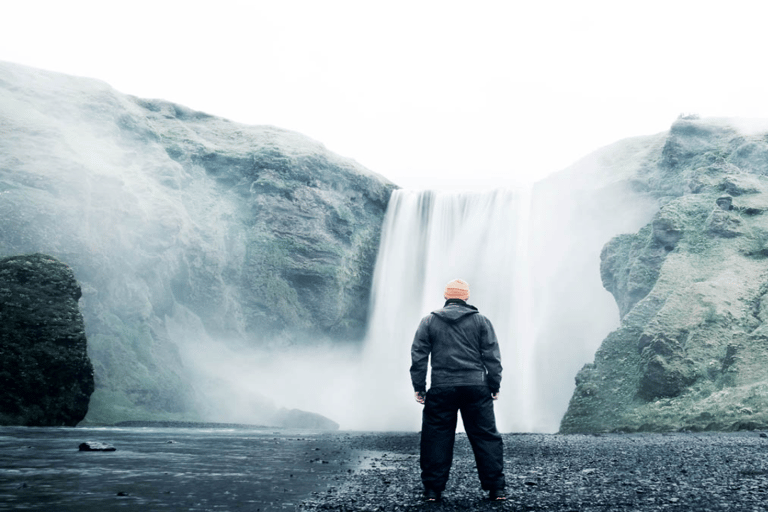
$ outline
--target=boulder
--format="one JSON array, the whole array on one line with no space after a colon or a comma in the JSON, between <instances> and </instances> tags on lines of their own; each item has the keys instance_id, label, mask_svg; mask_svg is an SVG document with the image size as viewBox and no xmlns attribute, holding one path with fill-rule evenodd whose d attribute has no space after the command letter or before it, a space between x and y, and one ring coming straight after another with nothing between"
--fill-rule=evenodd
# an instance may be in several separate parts
<instances>
[{"instance_id":1,"label":"boulder","mask_svg":"<svg viewBox=\"0 0 768 512\"><path fill-rule=\"evenodd\" d=\"M101 442L90 441L79 444L79 451L97 451L101 452L116 451L115 447L107 443Z\"/></svg>"},{"instance_id":2,"label":"boulder","mask_svg":"<svg viewBox=\"0 0 768 512\"><path fill-rule=\"evenodd\" d=\"M54 258L43 254L30 254L0 259L0 425L51 426L74 426L85 417L94 388L93 368L88 355L84 324L78 303L82 291L71 268Z\"/></svg>"}]
</instances>

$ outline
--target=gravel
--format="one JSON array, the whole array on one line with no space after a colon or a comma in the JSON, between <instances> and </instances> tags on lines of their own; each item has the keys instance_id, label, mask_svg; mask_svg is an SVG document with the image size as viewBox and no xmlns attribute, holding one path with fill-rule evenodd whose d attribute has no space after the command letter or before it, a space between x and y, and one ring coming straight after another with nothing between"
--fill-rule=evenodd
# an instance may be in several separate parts
<instances>
[{"instance_id":1,"label":"gravel","mask_svg":"<svg viewBox=\"0 0 768 512\"><path fill-rule=\"evenodd\" d=\"M299 511L480 511L484 510L597 511L768 511L768 437L764 432L582 435L504 434L508 501L501 503L489 502L479 485L471 450L464 434L458 434L451 477L441 503L433 504L423 502L419 465L419 433L304 432L284 430L201 428L46 428L0 427L0 511L28 510L98 512L106 510L141 511L145 510L246 512ZM85 438L110 443L117 452L80 452L77 447Z\"/></svg>"},{"instance_id":2,"label":"gravel","mask_svg":"<svg viewBox=\"0 0 768 512\"><path fill-rule=\"evenodd\" d=\"M299 504L298 509L305 511L335 510L342 511L394 511L419 510L442 511L524 510L569 511L753 511L768 511L768 440L757 432L727 434L639 434L571 435L505 434L505 472L507 480L507 502L489 502L479 484L470 447L465 435L458 435L451 474L442 502L436 504L423 502L419 471L418 451L419 435L412 433L365 434L346 438L347 446L356 449L358 467L341 485L330 487Z\"/></svg>"}]
</instances>

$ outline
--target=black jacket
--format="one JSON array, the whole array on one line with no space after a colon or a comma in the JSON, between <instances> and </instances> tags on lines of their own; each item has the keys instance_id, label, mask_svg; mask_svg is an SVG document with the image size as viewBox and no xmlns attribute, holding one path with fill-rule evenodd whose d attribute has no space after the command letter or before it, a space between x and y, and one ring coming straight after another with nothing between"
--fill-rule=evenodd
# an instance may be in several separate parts
<instances>
[{"instance_id":1,"label":"black jacket","mask_svg":"<svg viewBox=\"0 0 768 512\"><path fill-rule=\"evenodd\" d=\"M437 387L488 384L492 392L499 392L502 369L498 342L491 322L475 308L458 299L449 299L442 309L434 311L422 319L415 335L411 350L412 364L410 370L412 382L415 391L425 391L427 369L430 352L432 357L431 387Z\"/></svg>"}]
</instances>

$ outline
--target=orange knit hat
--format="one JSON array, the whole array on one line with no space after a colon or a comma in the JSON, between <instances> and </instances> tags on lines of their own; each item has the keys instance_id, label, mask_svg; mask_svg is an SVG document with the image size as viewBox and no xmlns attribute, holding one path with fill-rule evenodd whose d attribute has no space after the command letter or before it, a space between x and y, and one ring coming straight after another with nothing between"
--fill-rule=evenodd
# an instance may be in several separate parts
<instances>
[{"instance_id":1,"label":"orange knit hat","mask_svg":"<svg viewBox=\"0 0 768 512\"><path fill-rule=\"evenodd\" d=\"M460 279L455 279L447 284L445 290L444 295L445 299L460 299L465 301L468 300L470 295L469 290L469 285L464 281Z\"/></svg>"}]
</instances>

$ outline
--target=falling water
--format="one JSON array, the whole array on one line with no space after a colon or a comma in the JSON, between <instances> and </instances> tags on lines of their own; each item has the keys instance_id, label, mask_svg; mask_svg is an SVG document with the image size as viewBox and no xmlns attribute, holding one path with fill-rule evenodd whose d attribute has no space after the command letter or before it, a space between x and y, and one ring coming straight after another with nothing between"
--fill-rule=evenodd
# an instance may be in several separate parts
<instances>
[{"instance_id":1,"label":"falling water","mask_svg":"<svg viewBox=\"0 0 768 512\"><path fill-rule=\"evenodd\" d=\"M455 278L465 279L471 286L470 302L492 321L499 339L504 367L501 398L496 404L498 426L501 431L531 431L532 362L531 290L528 274L528 235L530 196L528 191L499 190L481 193L466 193L400 190L393 193L384 223L381 244L375 270L372 297L372 309L363 370L358 380L362 400L355 403L355 414L348 428L411 430L420 428L420 407L413 401L409 374L411 341L420 319L431 311L442 307L444 284Z\"/></svg>"}]
</instances>

